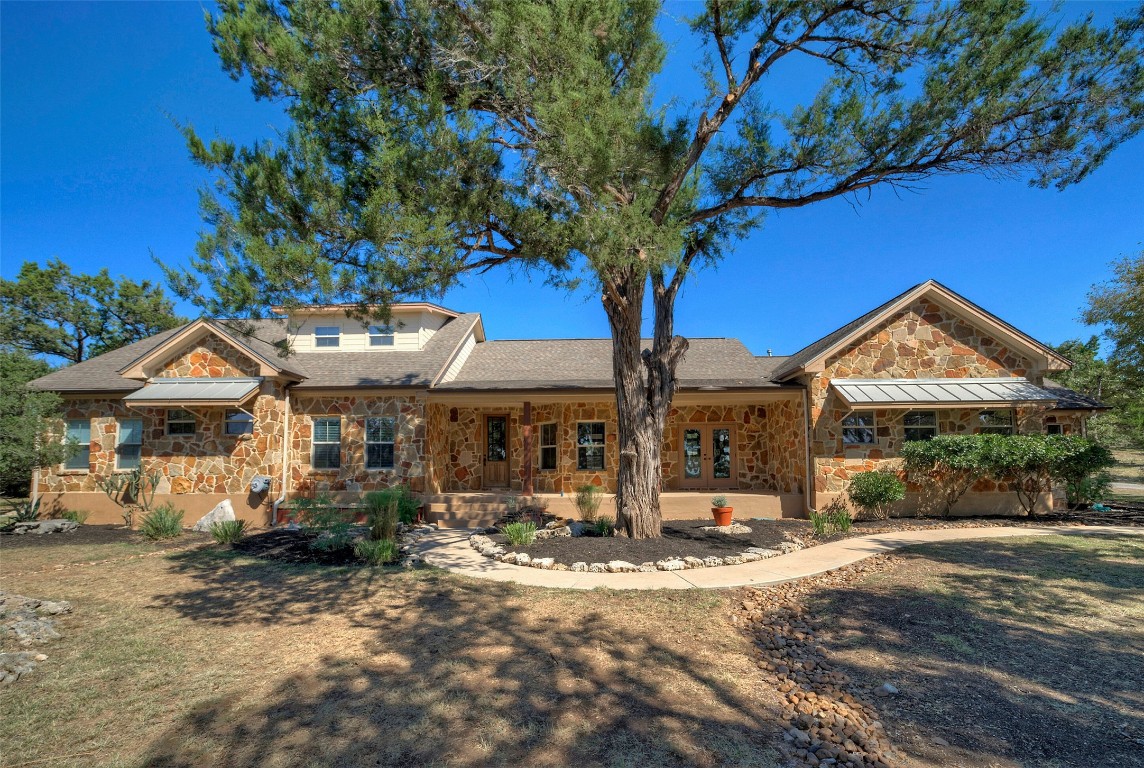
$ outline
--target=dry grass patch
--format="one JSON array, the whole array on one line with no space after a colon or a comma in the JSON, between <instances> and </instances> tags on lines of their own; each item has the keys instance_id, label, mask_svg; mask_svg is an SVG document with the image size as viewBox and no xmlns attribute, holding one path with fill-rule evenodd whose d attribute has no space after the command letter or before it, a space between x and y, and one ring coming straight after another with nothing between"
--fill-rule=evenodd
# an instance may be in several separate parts
<instances>
[{"instance_id":1,"label":"dry grass patch","mask_svg":"<svg viewBox=\"0 0 1144 768\"><path fill-rule=\"evenodd\" d=\"M1117 463L1109 470L1115 482L1144 484L1144 451L1138 450L1118 450L1112 452Z\"/></svg>"},{"instance_id":2,"label":"dry grass patch","mask_svg":"<svg viewBox=\"0 0 1144 768\"><path fill-rule=\"evenodd\" d=\"M893 557L900 564L849 589L820 592L808 602L825 630L821 639L833 651L831 657L873 688L889 681L902 692L878 703L893 742L918 765L1005 766L1144 766L1144 538L1138 536L1068 535L932 545L903 550Z\"/></svg>"},{"instance_id":3,"label":"dry grass patch","mask_svg":"<svg viewBox=\"0 0 1144 768\"><path fill-rule=\"evenodd\" d=\"M352 765L702 765L774 765L781 724L778 699L756 676L748 641L727 622L729 596L707 592L558 592L468 580L435 571L394 571L276 565L212 549L43 572L0 570L1 589L74 603L74 613L59 622L65 639L43 649L51 658L0 700L0 754L8 765L48 757L53 765L241 766Z\"/></svg>"}]
</instances>

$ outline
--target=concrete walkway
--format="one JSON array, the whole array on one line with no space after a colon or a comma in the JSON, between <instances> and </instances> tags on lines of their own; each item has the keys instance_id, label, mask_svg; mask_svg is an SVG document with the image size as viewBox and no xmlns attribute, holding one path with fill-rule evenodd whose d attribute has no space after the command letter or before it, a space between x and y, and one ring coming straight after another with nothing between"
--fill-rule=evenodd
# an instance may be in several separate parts
<instances>
[{"instance_id":1,"label":"concrete walkway","mask_svg":"<svg viewBox=\"0 0 1144 768\"><path fill-rule=\"evenodd\" d=\"M418 545L422 557L428 564L470 577L542 587L573 589L673 589L720 588L781 583L833 570L874 555L913 545L958 540L1048 535L1105 534L1144 535L1144 528L1123 526L1018 527L1014 526L920 530L866 535L833 542L764 560L738 565L654 573L589 573L545 570L502 563L480 555L468 545L469 530L443 529L424 537Z\"/></svg>"}]
</instances>

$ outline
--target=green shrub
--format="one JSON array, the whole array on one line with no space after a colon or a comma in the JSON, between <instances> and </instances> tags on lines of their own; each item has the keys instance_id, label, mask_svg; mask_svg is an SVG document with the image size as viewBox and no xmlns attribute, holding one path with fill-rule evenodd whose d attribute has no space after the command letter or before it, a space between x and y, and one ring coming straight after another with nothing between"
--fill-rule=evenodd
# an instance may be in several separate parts
<instances>
[{"instance_id":1,"label":"green shrub","mask_svg":"<svg viewBox=\"0 0 1144 768\"><path fill-rule=\"evenodd\" d=\"M400 499L394 494L383 491L375 491L365 495L363 500L366 518L370 531L369 538L376 541L389 540L395 539L399 520L399 513Z\"/></svg>"},{"instance_id":2,"label":"green shrub","mask_svg":"<svg viewBox=\"0 0 1144 768\"><path fill-rule=\"evenodd\" d=\"M366 539L359 539L354 545L354 553L356 557L370 565L379 566L395 562L400 558L400 551L397 542L393 539L382 539L378 540Z\"/></svg>"},{"instance_id":3,"label":"green shrub","mask_svg":"<svg viewBox=\"0 0 1144 768\"><path fill-rule=\"evenodd\" d=\"M1016 435L1012 436L986 436L995 438L986 443L985 454L993 478L1009 483L1014 489L1022 506L1031 517L1034 513L1037 501L1043 493L1051 491L1053 482L1072 483L1078 486L1086 479L1111 466L1114 462L1111 452L1103 446L1087 438L1075 435Z\"/></svg>"},{"instance_id":4,"label":"green shrub","mask_svg":"<svg viewBox=\"0 0 1144 768\"><path fill-rule=\"evenodd\" d=\"M595 523L595 528L598 535L604 537L609 537L614 535L615 529L615 520L607 515L603 515L598 517Z\"/></svg>"},{"instance_id":5,"label":"green shrub","mask_svg":"<svg viewBox=\"0 0 1144 768\"><path fill-rule=\"evenodd\" d=\"M505 525L502 529L504 534L510 543L515 546L522 546L530 544L535 540L536 532L536 524L530 521L528 522L516 522Z\"/></svg>"},{"instance_id":6,"label":"green shrub","mask_svg":"<svg viewBox=\"0 0 1144 768\"><path fill-rule=\"evenodd\" d=\"M377 508L385 508L396 501L397 507L397 520L407 525L413 524L416 520L422 503L409 489L407 485L397 485L385 489L367 494L366 501L368 507L370 497L376 497L375 503L381 506Z\"/></svg>"},{"instance_id":7,"label":"green shrub","mask_svg":"<svg viewBox=\"0 0 1144 768\"><path fill-rule=\"evenodd\" d=\"M156 540L175 538L183 534L182 524L184 512L176 509L171 503L165 503L147 514L142 519L140 525L140 531L147 539Z\"/></svg>"},{"instance_id":8,"label":"green shrub","mask_svg":"<svg viewBox=\"0 0 1144 768\"><path fill-rule=\"evenodd\" d=\"M321 494L313 499L307 498L295 499L293 506L295 516L304 531L313 537L309 547L321 551L334 551L347 548L352 545L352 532L354 525L351 511L337 507L327 494Z\"/></svg>"},{"instance_id":9,"label":"green shrub","mask_svg":"<svg viewBox=\"0 0 1144 768\"><path fill-rule=\"evenodd\" d=\"M711 506L717 508L724 508L728 506L728 501L726 495L719 494L712 497L711 502Z\"/></svg>"},{"instance_id":10,"label":"green shrub","mask_svg":"<svg viewBox=\"0 0 1144 768\"><path fill-rule=\"evenodd\" d=\"M602 489L594 484L583 484L576 489L575 505L583 522L594 523L602 500Z\"/></svg>"},{"instance_id":11,"label":"green shrub","mask_svg":"<svg viewBox=\"0 0 1144 768\"><path fill-rule=\"evenodd\" d=\"M828 533L847 532L851 529L852 519L844 501L840 498L835 498L821 511L816 510L811 512L809 516L812 527L813 533L820 536Z\"/></svg>"},{"instance_id":12,"label":"green shrub","mask_svg":"<svg viewBox=\"0 0 1144 768\"><path fill-rule=\"evenodd\" d=\"M852 524L852 520L849 509L843 504L838 504L832 511L828 507L828 518L831 525L838 531L842 533L847 533L851 530Z\"/></svg>"},{"instance_id":13,"label":"green shrub","mask_svg":"<svg viewBox=\"0 0 1144 768\"><path fill-rule=\"evenodd\" d=\"M25 522L32 522L38 519L39 515L41 499L37 499L34 501L30 499L15 501L8 501L7 503L16 523Z\"/></svg>"},{"instance_id":14,"label":"green shrub","mask_svg":"<svg viewBox=\"0 0 1144 768\"><path fill-rule=\"evenodd\" d=\"M89 517L90 513L86 511L76 510L65 510L61 515L62 518L74 522L78 525L83 525Z\"/></svg>"},{"instance_id":15,"label":"green shrub","mask_svg":"<svg viewBox=\"0 0 1144 768\"><path fill-rule=\"evenodd\" d=\"M846 493L851 503L868 519L885 519L888 515L888 509L890 505L905 498L906 486L893 471L878 470L855 474L851 479Z\"/></svg>"},{"instance_id":16,"label":"green shrub","mask_svg":"<svg viewBox=\"0 0 1144 768\"><path fill-rule=\"evenodd\" d=\"M815 535L825 535L830 520L828 514L815 510L810 512L809 518Z\"/></svg>"},{"instance_id":17,"label":"green shrub","mask_svg":"<svg viewBox=\"0 0 1144 768\"><path fill-rule=\"evenodd\" d=\"M225 521L217 521L210 526L210 532L217 544L235 544L241 540L245 532L245 520L227 520Z\"/></svg>"},{"instance_id":18,"label":"green shrub","mask_svg":"<svg viewBox=\"0 0 1144 768\"><path fill-rule=\"evenodd\" d=\"M953 505L979 480L990 473L985 450L991 439L999 436L985 435L939 435L930 440L905 442L899 453L910 479L940 492L943 504L943 514L948 516Z\"/></svg>"},{"instance_id":19,"label":"green shrub","mask_svg":"<svg viewBox=\"0 0 1144 768\"><path fill-rule=\"evenodd\" d=\"M1066 481L1066 496L1068 504L1075 509L1082 505L1101 501L1107 497L1111 490L1112 476L1106 471L1101 471L1076 481Z\"/></svg>"}]
</instances>

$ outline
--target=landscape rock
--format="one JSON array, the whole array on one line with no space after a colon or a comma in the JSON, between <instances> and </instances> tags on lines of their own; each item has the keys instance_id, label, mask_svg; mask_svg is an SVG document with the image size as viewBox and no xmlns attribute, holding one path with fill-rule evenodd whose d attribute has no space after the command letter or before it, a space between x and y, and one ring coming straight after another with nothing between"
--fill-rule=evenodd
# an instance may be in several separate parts
<instances>
[{"instance_id":1,"label":"landscape rock","mask_svg":"<svg viewBox=\"0 0 1144 768\"><path fill-rule=\"evenodd\" d=\"M570 522L568 526L571 536L578 537L584 535L584 531L588 528L584 523L576 521L578 522Z\"/></svg>"},{"instance_id":2,"label":"landscape rock","mask_svg":"<svg viewBox=\"0 0 1144 768\"><path fill-rule=\"evenodd\" d=\"M688 569L698 568L706 567L704 560L693 556L687 556L682 559Z\"/></svg>"},{"instance_id":3,"label":"landscape rock","mask_svg":"<svg viewBox=\"0 0 1144 768\"><path fill-rule=\"evenodd\" d=\"M531 556L526 553L519 553L517 557L516 564L523 566L528 566L531 561Z\"/></svg>"},{"instance_id":4,"label":"landscape rock","mask_svg":"<svg viewBox=\"0 0 1144 768\"><path fill-rule=\"evenodd\" d=\"M589 572L594 573L604 573L609 571L606 565L602 563L591 563L588 568Z\"/></svg>"},{"instance_id":5,"label":"landscape rock","mask_svg":"<svg viewBox=\"0 0 1144 768\"><path fill-rule=\"evenodd\" d=\"M642 572L646 573L651 572L656 572L658 569L654 563L643 563L637 568L638 572Z\"/></svg>"},{"instance_id":6,"label":"landscape rock","mask_svg":"<svg viewBox=\"0 0 1144 768\"><path fill-rule=\"evenodd\" d=\"M224 499L217 504L212 510L197 521L192 528L193 531L202 532L209 532L212 525L217 522L232 521L236 519L235 513L229 499Z\"/></svg>"},{"instance_id":7,"label":"landscape rock","mask_svg":"<svg viewBox=\"0 0 1144 768\"><path fill-rule=\"evenodd\" d=\"M752 532L751 528L742 524L733 522L727 526L702 526L700 530L725 534L747 534Z\"/></svg>"},{"instance_id":8,"label":"landscape rock","mask_svg":"<svg viewBox=\"0 0 1144 768\"><path fill-rule=\"evenodd\" d=\"M709 556L703 559L703 563L705 567L716 567L721 566L725 563L723 559L715 556Z\"/></svg>"},{"instance_id":9,"label":"landscape rock","mask_svg":"<svg viewBox=\"0 0 1144 768\"><path fill-rule=\"evenodd\" d=\"M637 566L627 561L614 560L607 563L606 568L607 572L612 573L619 573L632 572L637 570Z\"/></svg>"},{"instance_id":10,"label":"landscape rock","mask_svg":"<svg viewBox=\"0 0 1144 768\"><path fill-rule=\"evenodd\" d=\"M499 558L501 562L507 563L515 565L517 562L518 553L511 552L503 555Z\"/></svg>"},{"instance_id":11,"label":"landscape rock","mask_svg":"<svg viewBox=\"0 0 1144 768\"><path fill-rule=\"evenodd\" d=\"M686 568L686 564L682 559L676 558L669 558L657 562L656 566L659 570L670 571L682 570Z\"/></svg>"},{"instance_id":12,"label":"landscape rock","mask_svg":"<svg viewBox=\"0 0 1144 768\"><path fill-rule=\"evenodd\" d=\"M56 533L64 533L76 530L79 526L75 521L64 519L52 519L48 520L21 522L16 523L12 532L17 535L34 534L42 535Z\"/></svg>"},{"instance_id":13,"label":"landscape rock","mask_svg":"<svg viewBox=\"0 0 1144 768\"><path fill-rule=\"evenodd\" d=\"M589 570L587 562L574 562L571 567L571 571L578 572L586 572Z\"/></svg>"},{"instance_id":14,"label":"landscape rock","mask_svg":"<svg viewBox=\"0 0 1144 768\"><path fill-rule=\"evenodd\" d=\"M26 674L34 670L37 665L37 656L29 652L9 652L0 654L0 685L10 685Z\"/></svg>"},{"instance_id":15,"label":"landscape rock","mask_svg":"<svg viewBox=\"0 0 1144 768\"><path fill-rule=\"evenodd\" d=\"M548 570L552 569L552 568L555 563L555 558L536 558L531 560L530 567Z\"/></svg>"}]
</instances>

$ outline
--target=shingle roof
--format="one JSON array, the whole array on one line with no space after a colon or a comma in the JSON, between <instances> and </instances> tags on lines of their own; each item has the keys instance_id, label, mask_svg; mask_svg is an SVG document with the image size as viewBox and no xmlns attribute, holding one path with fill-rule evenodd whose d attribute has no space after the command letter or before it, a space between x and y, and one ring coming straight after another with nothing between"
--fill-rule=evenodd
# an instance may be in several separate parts
<instances>
[{"instance_id":1,"label":"shingle roof","mask_svg":"<svg viewBox=\"0 0 1144 768\"><path fill-rule=\"evenodd\" d=\"M436 387L443 390L594 389L609 389L613 387L612 366L612 341L607 339L490 340L475 347L455 380ZM739 340L723 338L690 339L689 348L679 366L678 374L681 388L715 387L734 388L751 388L775 386L769 379L770 371L782 358L754 357ZM644 340L645 348L650 346L651 340Z\"/></svg>"},{"instance_id":2,"label":"shingle roof","mask_svg":"<svg viewBox=\"0 0 1144 768\"><path fill-rule=\"evenodd\" d=\"M1054 395L1057 399L1056 409L1061 410L1110 410L1111 406L1106 405L1091 396L1073 391L1050 379L1043 379L1043 388Z\"/></svg>"},{"instance_id":3,"label":"shingle roof","mask_svg":"<svg viewBox=\"0 0 1144 768\"><path fill-rule=\"evenodd\" d=\"M460 344L481 318L478 313L467 313L450 320L435 333L418 352L388 351L298 353L294 358L307 373L307 379L295 386L297 390L356 387L428 387L450 361Z\"/></svg>"},{"instance_id":4,"label":"shingle roof","mask_svg":"<svg viewBox=\"0 0 1144 768\"><path fill-rule=\"evenodd\" d=\"M428 386L450 359L465 336L479 320L479 315L471 312L452 319L436 332L420 352L387 351L383 354L371 352L301 353L283 358L280 353L287 334L286 321L272 319L248 321L210 321L212 326L220 327L240 345L262 357L285 373L304 378L297 388L306 389L363 386ZM118 393L134 391L144 387L144 382L122 376L119 371L152 352L188 326L184 325L80 363L66 367L31 382L32 388L64 392L99 392Z\"/></svg>"}]
</instances>

